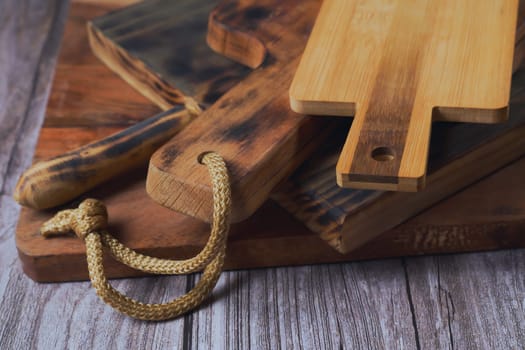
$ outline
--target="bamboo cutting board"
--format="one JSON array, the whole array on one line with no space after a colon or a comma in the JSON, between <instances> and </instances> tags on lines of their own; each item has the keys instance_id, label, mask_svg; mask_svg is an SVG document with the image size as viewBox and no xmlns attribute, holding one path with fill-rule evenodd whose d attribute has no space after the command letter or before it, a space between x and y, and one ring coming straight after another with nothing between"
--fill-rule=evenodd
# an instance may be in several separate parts
<instances>
[{"instance_id":1,"label":"bamboo cutting board","mask_svg":"<svg viewBox=\"0 0 525 350\"><path fill-rule=\"evenodd\" d=\"M518 0L424 0L420 1L392 0L371 1L349 0L325 0L290 88L290 100L293 111L306 114L354 116L354 122L345 143L336 168L338 185L345 187L406 191L418 191L424 187L431 127L432 120L484 123L498 123L506 120L509 96Z\"/></svg>"},{"instance_id":2,"label":"bamboo cutting board","mask_svg":"<svg viewBox=\"0 0 525 350\"><path fill-rule=\"evenodd\" d=\"M349 254L339 254L273 203L267 202L252 219L233 227L229 241L227 264L228 269L345 261L408 255L525 247L523 236L525 218L523 174L525 170L525 159L517 162L419 215ZM114 132L158 112L158 108L150 104L94 58L89 50L84 29L86 20L112 10L113 6L97 4L87 5L72 2L46 116L35 155L35 161L57 155ZM206 242L208 231L206 224L159 206L149 199L144 189L146 168L123 180L119 179L87 194L101 199L108 204L111 228L128 246L151 255L174 258L188 257L196 253ZM45 240L38 232L40 225L52 215L51 211L39 212L23 207L16 235L16 243L24 270L30 277L38 281L63 281L87 279L84 245L72 235ZM321 181L310 187L323 194L318 199L331 197L333 203L342 202L334 182ZM109 258L105 263L112 277L132 276L137 273ZM298 201L305 211L317 212L319 224L328 211L322 207L316 207L312 197L309 203ZM332 228L329 218L323 229ZM295 178L288 187L298 185ZM329 167L335 166L335 159Z\"/></svg>"}]
</instances>

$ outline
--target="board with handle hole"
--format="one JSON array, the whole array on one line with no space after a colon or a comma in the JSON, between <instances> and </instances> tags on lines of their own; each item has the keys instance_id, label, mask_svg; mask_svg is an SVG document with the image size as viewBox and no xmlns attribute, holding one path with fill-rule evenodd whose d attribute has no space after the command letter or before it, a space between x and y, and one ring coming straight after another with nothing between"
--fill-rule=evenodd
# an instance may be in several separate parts
<instances>
[{"instance_id":1,"label":"board with handle hole","mask_svg":"<svg viewBox=\"0 0 525 350\"><path fill-rule=\"evenodd\" d=\"M420 1L392 0L365 1L357 0L326 0L323 4L290 88L290 100L292 109L299 113L321 115L354 116L354 121L341 153L336 170L338 184L343 187L363 188L385 190L416 191L424 188L431 126L433 120L481 123L499 123L507 119L518 0L424 0Z\"/></svg>"}]
</instances>

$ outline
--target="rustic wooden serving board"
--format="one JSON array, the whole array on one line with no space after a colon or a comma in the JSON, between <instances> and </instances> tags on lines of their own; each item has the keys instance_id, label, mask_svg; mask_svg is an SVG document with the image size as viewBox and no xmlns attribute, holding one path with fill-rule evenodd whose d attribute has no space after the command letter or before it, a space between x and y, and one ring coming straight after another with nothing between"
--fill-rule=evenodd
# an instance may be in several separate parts
<instances>
[{"instance_id":1,"label":"rustic wooden serving board","mask_svg":"<svg viewBox=\"0 0 525 350\"><path fill-rule=\"evenodd\" d=\"M242 46L244 38L254 38L250 43L263 43L267 53L265 63L228 91L185 129L152 156L149 168L147 190L154 200L172 209L207 221L211 220L213 204L211 185L206 167L198 163L198 159L204 152L215 151L228 162L232 195L232 220L236 222L247 218L264 203L275 186L290 175L312 152L323 140L331 128L331 123L320 118L309 118L292 113L288 108L288 86L300 55L320 4L314 0L295 0L287 1L265 0L248 2L232 1L220 1L209 22L213 29L208 39L214 42L234 42ZM185 52L164 50L164 55L159 60L157 47L147 54L147 61L142 61L131 53L147 51L169 26L179 27L174 24L178 8L187 2L189 8L197 6L194 1L187 0L181 1L161 0L145 2L94 20L91 26L92 42L101 43L94 46L95 52L105 60L117 56L114 65L124 61L123 69L130 71L136 58L143 63L142 67L156 67L155 60L170 62L178 55L186 56ZM185 79L195 73L190 62L175 68L171 65L155 74L168 80L167 75L179 75ZM117 54L130 47L127 57ZM138 22L141 27L140 31L135 27ZM192 38L186 45L192 47ZM193 54L186 58L191 62ZM200 15L194 12L186 15ZM141 76L147 78L141 69Z\"/></svg>"},{"instance_id":2,"label":"rustic wooden serving board","mask_svg":"<svg viewBox=\"0 0 525 350\"><path fill-rule=\"evenodd\" d=\"M356 116L336 167L338 185L344 187L404 191L418 191L424 187L432 120L484 123L498 123L507 119L518 4L518 0L426 0L422 1L390 0L367 2L352 0L325 0L318 16L290 89L290 100L293 111L308 114Z\"/></svg>"},{"instance_id":3,"label":"rustic wooden serving board","mask_svg":"<svg viewBox=\"0 0 525 350\"><path fill-rule=\"evenodd\" d=\"M209 106L249 73L250 69L214 53L206 43L208 16L218 2L213 0L185 0L177 1L161 0L159 1L144 1L98 18L93 18L88 27L92 49L96 55L138 91L164 110L171 109L174 105L183 104L185 96L190 96L204 106ZM148 53L146 59L140 55L144 53Z\"/></svg>"},{"instance_id":4,"label":"rustic wooden serving board","mask_svg":"<svg viewBox=\"0 0 525 350\"><path fill-rule=\"evenodd\" d=\"M408 255L524 247L525 211L525 187L522 183L525 163L523 159L474 185L377 238L350 254L339 254L270 200L250 220L234 226L229 242L227 265L228 269L332 262ZM107 135L158 112L158 108L150 104L105 67L90 53L84 28L85 21L115 8L109 5L72 3L46 116L35 155L35 160L51 157ZM124 181L118 180L103 186L85 196L95 196L105 201L109 208L111 228L126 244L143 252L164 257L181 258L193 255L204 245L208 234L207 224L179 214L155 204L145 193L145 168ZM23 207L16 235L17 246L24 270L30 277L38 281L62 281L87 279L84 244L73 236L44 239L38 232L40 224L52 215L51 211L39 212ZM137 273L109 258L106 263L111 277L133 276ZM328 182L324 186L318 183L315 188L322 189L336 201L338 195L330 191L334 184ZM318 212L319 221L323 218L324 209L310 209Z\"/></svg>"}]
</instances>

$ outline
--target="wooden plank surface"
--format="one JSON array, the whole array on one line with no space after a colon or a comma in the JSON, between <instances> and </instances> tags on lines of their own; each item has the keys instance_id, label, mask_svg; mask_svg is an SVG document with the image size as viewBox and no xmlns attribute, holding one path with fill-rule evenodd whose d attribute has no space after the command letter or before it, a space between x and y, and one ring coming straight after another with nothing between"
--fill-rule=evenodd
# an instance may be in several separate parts
<instances>
[{"instance_id":1,"label":"wooden plank surface","mask_svg":"<svg viewBox=\"0 0 525 350\"><path fill-rule=\"evenodd\" d=\"M340 156L336 170L338 184L343 187L383 190L416 191L424 189L432 119L484 123L498 123L507 119L518 0L451 1L435 0L413 2L401 0L365 3L345 0L328 0L323 3L290 89L290 100L293 111L306 114L355 116L353 124Z\"/></svg>"},{"instance_id":2,"label":"wooden plank surface","mask_svg":"<svg viewBox=\"0 0 525 350\"><path fill-rule=\"evenodd\" d=\"M16 256L14 233L19 208L10 197L18 175L30 163L39 125L43 118L51 74L60 36L60 19L65 19L65 3L61 1L21 1L7 0L0 3L0 43L1 51L0 70L11 83L9 91L1 84L0 102L4 108L0 112L0 129L3 135L14 135L0 140L2 152L0 160L2 190L0 205L0 349L41 348L191 348L238 349L251 348L398 348L411 349L442 348L523 348L525 344L525 321L523 305L525 290L523 279L525 250L385 260L366 262L232 272L224 274L211 302L183 319L159 323L139 322L113 312L99 301L87 283L38 284L25 277ZM184 291L196 281L194 277L167 277L113 281L117 288L144 300L155 302Z\"/></svg>"},{"instance_id":3,"label":"wooden plank surface","mask_svg":"<svg viewBox=\"0 0 525 350\"><path fill-rule=\"evenodd\" d=\"M468 190L456 199L449 199L435 214L431 211L380 237L361 249L346 255L338 254L272 203L268 203L252 218L243 224L234 226L229 242L227 268L237 268L305 264L429 253L516 247L525 244L518 234L525 215L521 199L525 186L519 186L525 162L521 162L490 178ZM46 116L35 155L37 161L77 147L141 119L157 111L147 101L114 75L89 53L85 29L86 20L110 10L106 7L74 3L71 7ZM150 200L144 190L145 169L139 169L134 176L116 180L86 195L104 200L109 207L112 229L120 238L136 249L158 256L187 257L195 254L207 240L208 227L200 222L160 207ZM17 247L26 273L37 281L57 281L87 279L83 243L73 237L60 237L45 239L39 235L39 226L52 215L52 211L38 212L24 207L17 230ZM348 198L341 203L352 203L354 198L368 198L346 192L330 194L335 185L328 167L324 166L311 175L311 182L300 182L321 192L327 203L337 202L343 195ZM325 223L323 238L331 242L337 241L332 227L337 218L330 221L324 207L318 205L317 211L307 210L308 214L317 212L317 221ZM137 273L108 258L107 264L111 277L132 276ZM485 202L483 216L478 212L473 213L468 201L460 200L466 196L475 197L477 203ZM303 204L306 193L290 191L288 195L298 206ZM500 207L505 204L514 208L511 215L501 215ZM487 186L499 193L498 197L485 195ZM121 91L120 95L104 94L100 90ZM310 225L313 218L299 217ZM123 108L125 98L132 108ZM289 246L295 246L295 251L291 254ZM292 179L291 185L296 186L298 182ZM312 208L310 203L303 208ZM447 219L460 218L455 221Z\"/></svg>"}]
</instances>

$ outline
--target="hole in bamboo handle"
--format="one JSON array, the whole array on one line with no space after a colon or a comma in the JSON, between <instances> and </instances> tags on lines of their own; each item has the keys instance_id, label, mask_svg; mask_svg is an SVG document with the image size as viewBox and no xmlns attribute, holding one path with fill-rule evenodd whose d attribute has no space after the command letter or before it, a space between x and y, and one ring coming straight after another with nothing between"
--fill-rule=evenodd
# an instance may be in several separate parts
<instances>
[{"instance_id":1,"label":"hole in bamboo handle","mask_svg":"<svg viewBox=\"0 0 525 350\"><path fill-rule=\"evenodd\" d=\"M380 162L384 162L391 161L395 159L395 157L394 153L392 149L388 147L378 147L374 149L373 150L371 154L371 155L373 159Z\"/></svg>"}]
</instances>

